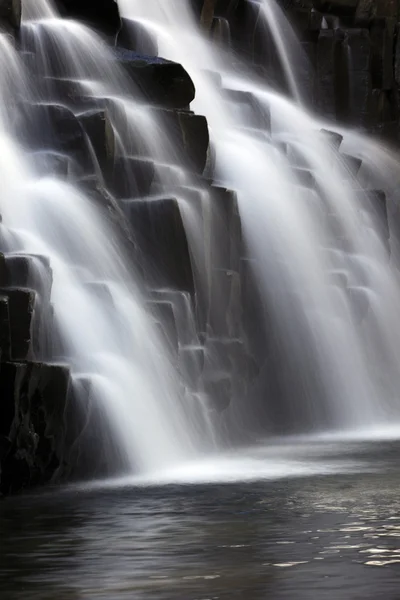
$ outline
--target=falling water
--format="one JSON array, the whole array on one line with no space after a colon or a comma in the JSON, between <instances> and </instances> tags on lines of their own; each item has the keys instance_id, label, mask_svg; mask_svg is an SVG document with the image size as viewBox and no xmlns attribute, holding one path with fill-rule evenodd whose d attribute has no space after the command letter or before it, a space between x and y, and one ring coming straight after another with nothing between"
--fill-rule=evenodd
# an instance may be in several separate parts
<instances>
[{"instance_id":1,"label":"falling water","mask_svg":"<svg viewBox=\"0 0 400 600\"><path fill-rule=\"evenodd\" d=\"M292 31L289 45L283 32L290 31L281 12L270 2L252 2L271 33L295 102L285 97L236 59L220 38L213 43L198 28L188 2L177 0L119 0L120 11L156 39L160 55L183 64L196 85L196 99L191 107L207 117L212 141L206 172L215 185L207 187L172 140L163 113L145 105L109 47L90 29L74 21L61 19L49 0L25 0L21 33L22 53L32 76L27 76L17 54L5 36L0 37L4 58L2 96L0 169L3 174L2 241L7 253L49 258L53 275L52 302L61 339L60 348L46 348L46 357L71 363L76 395L92 394L111 433L103 439L110 470L153 472L241 437L243 429L260 421L261 431L342 430L384 425L398 418L397 393L399 378L398 248L391 238L392 258L388 254L387 230L371 199L372 190L384 187L390 206L396 161L385 150L354 132L323 133L333 126L318 119L299 104L301 85L291 56L299 50ZM236 192L245 246L239 258L248 264L263 304L259 327L274 339L273 355L264 349L258 355L259 377L247 397L238 375L234 373L232 396L222 415L210 409L207 381L224 380L225 344L244 345L240 330L226 320L223 277L236 278L223 262L224 215L218 213L213 195L227 189ZM189 242L197 307L193 308L192 290L180 291L153 285L157 268L128 241L122 245L127 229L125 214L142 202L158 202L160 195L176 198ZM135 171L128 168L127 190L118 203L105 190L108 175L88 136L79 162L68 159L68 183L59 176L43 176L49 161L64 162L63 149L49 151L54 141L48 131L54 109L65 117L70 133L85 117L107 106L108 152L128 166L138 158L155 162L156 179L149 198L142 199ZM174 336L163 321L164 335L160 335L160 317L152 307L172 309L176 330ZM78 90L76 106L59 106L60 87L73 85ZM102 195L103 210L84 191L88 175ZM363 162L358 178L354 176L358 156ZM10 97L21 100L12 110Z\"/></svg>"},{"instance_id":2,"label":"falling water","mask_svg":"<svg viewBox=\"0 0 400 600\"><path fill-rule=\"evenodd\" d=\"M122 14L143 26L157 39L160 55L182 63L193 79L197 92L194 109L207 117L216 158L215 180L237 191L242 222L249 255L254 260L256 277L268 308L268 319L278 334L280 350L275 365L281 374L280 404L283 409L285 425L291 427L352 429L388 423L399 417L397 393L399 382L399 312L397 308L400 291L397 268L389 259L387 244L380 217L375 215L368 190L383 186L390 162L384 149L354 133L342 131L345 139L340 152L332 144L332 137L322 134L321 128L332 128L252 76L245 66L240 67L199 31L188 3L160 0L150 3L139 0L118 0ZM262 10L267 16L294 91L296 87L295 75L290 67L280 26L270 2L262 2ZM352 174L353 159L347 157L348 152L363 159L359 179ZM231 102L230 90L247 94L246 106ZM362 187L362 173L374 172L374 177ZM222 78L210 78L205 71L211 66ZM264 403L275 404L277 398L264 398ZM261 115L261 123L256 132L253 124Z\"/></svg>"},{"instance_id":3,"label":"falling water","mask_svg":"<svg viewBox=\"0 0 400 600\"><path fill-rule=\"evenodd\" d=\"M101 443L111 471L148 471L166 464L173 464L191 455L195 445L193 432L195 425L186 416L181 402L182 390L172 359L158 333L152 314L146 310L144 297L139 288L140 277L132 278L131 258L120 244L118 227L106 221L106 217L79 188L56 177L39 175L33 158L41 147L43 130L39 132L39 139L30 131L23 143L33 154L13 143L15 112L18 126L25 133L38 114L37 109L46 116L47 104L37 103L37 90L30 90L23 66L6 37L1 35L3 65L0 71L5 81L1 87L4 103L8 111L1 120L1 151L3 237L7 253L49 257L53 275L52 302L57 326L61 332L62 354L53 358L69 361L77 395L83 390L81 382L87 379L111 434L110 444L105 438ZM50 30L57 25L57 19L48 2L24 3L24 17L40 20L28 21L22 39L48 21ZM21 111L6 99L15 81L19 87L13 97L23 99ZM86 31L73 23L66 23L65 27L82 34ZM93 74L94 60L87 63L89 72ZM102 47L98 46L88 45L93 52ZM89 34L82 42L93 40ZM38 59L44 56L38 50ZM102 64L102 76L106 72Z\"/></svg>"}]
</instances>

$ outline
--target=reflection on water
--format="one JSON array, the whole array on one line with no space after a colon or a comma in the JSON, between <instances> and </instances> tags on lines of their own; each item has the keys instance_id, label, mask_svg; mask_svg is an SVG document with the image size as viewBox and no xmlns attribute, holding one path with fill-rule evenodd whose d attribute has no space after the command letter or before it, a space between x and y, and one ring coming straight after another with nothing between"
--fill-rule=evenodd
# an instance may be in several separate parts
<instances>
[{"instance_id":1,"label":"reflection on water","mask_svg":"<svg viewBox=\"0 0 400 600\"><path fill-rule=\"evenodd\" d=\"M246 600L271 599L330 600L343 599L400 600L400 477L397 468L400 446L392 443L354 446L350 457L348 446L345 465L353 464L356 472L277 480L142 487L97 487L87 490L58 490L6 500L0 503L0 599L5 600L158 599L173 600L239 599Z\"/></svg>"}]
</instances>

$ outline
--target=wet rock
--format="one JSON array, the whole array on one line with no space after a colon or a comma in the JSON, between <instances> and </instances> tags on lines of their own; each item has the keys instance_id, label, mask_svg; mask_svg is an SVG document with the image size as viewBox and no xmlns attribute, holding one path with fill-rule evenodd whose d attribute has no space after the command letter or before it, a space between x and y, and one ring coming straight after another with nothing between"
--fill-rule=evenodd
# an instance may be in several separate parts
<instances>
[{"instance_id":1,"label":"wet rock","mask_svg":"<svg viewBox=\"0 0 400 600\"><path fill-rule=\"evenodd\" d=\"M106 100L94 97L90 95L87 88L82 82L64 77L59 77L47 76L41 78L41 88L48 103L52 103L57 105L64 105L73 110L74 113L97 108L103 108L106 104Z\"/></svg>"},{"instance_id":2,"label":"wet rock","mask_svg":"<svg viewBox=\"0 0 400 600\"><path fill-rule=\"evenodd\" d=\"M139 198L148 195L154 178L155 172L154 163L150 160L131 157L116 157L114 163L106 177L107 184L111 192L118 198Z\"/></svg>"},{"instance_id":3,"label":"wet rock","mask_svg":"<svg viewBox=\"0 0 400 600\"><path fill-rule=\"evenodd\" d=\"M349 174L354 177L357 175L360 169L362 164L362 160L356 157L346 154L340 154L340 156Z\"/></svg>"},{"instance_id":4,"label":"wet rock","mask_svg":"<svg viewBox=\"0 0 400 600\"><path fill-rule=\"evenodd\" d=\"M389 240L390 234L388 215L387 201L385 192L382 190L375 190L367 190L356 192L359 202L366 213L372 216L376 224L380 227L381 233L384 239Z\"/></svg>"},{"instance_id":5,"label":"wet rock","mask_svg":"<svg viewBox=\"0 0 400 600\"><path fill-rule=\"evenodd\" d=\"M179 369L181 374L184 378L186 384L193 391L198 391L199 386L204 367L205 357L204 348L201 346L184 346L179 348Z\"/></svg>"},{"instance_id":6,"label":"wet rock","mask_svg":"<svg viewBox=\"0 0 400 600\"><path fill-rule=\"evenodd\" d=\"M394 76L396 87L400 89L400 24L397 24L395 31L395 37L394 60Z\"/></svg>"},{"instance_id":7,"label":"wet rock","mask_svg":"<svg viewBox=\"0 0 400 600\"><path fill-rule=\"evenodd\" d=\"M318 90L317 99L318 105L322 113L326 116L335 119L339 108L346 103L342 97L347 95L347 89L342 87L346 84L346 75L343 79L343 67L342 63L343 57L343 44L344 35L342 31L338 30L321 30L318 40L317 51L317 70Z\"/></svg>"},{"instance_id":8,"label":"wet rock","mask_svg":"<svg viewBox=\"0 0 400 600\"><path fill-rule=\"evenodd\" d=\"M91 110L78 115L79 122L88 138L90 147L94 152L101 170L107 169L115 154L115 140L114 131L106 110Z\"/></svg>"},{"instance_id":9,"label":"wet rock","mask_svg":"<svg viewBox=\"0 0 400 600\"><path fill-rule=\"evenodd\" d=\"M215 17L212 22L211 29L211 33L213 41L220 46L228 48L230 44L231 39L229 22L225 18L219 17Z\"/></svg>"},{"instance_id":10,"label":"wet rock","mask_svg":"<svg viewBox=\"0 0 400 600\"><path fill-rule=\"evenodd\" d=\"M228 100L236 104L240 111L244 109L247 113L247 121L249 126L270 133L271 131L271 116L269 107L262 105L255 95L249 92L231 89L224 89L224 94Z\"/></svg>"},{"instance_id":11,"label":"wet rock","mask_svg":"<svg viewBox=\"0 0 400 600\"><path fill-rule=\"evenodd\" d=\"M220 373L219 375L215 375L212 377L205 380L204 385L205 392L207 396L210 409L213 409L220 413L227 409L230 405L232 394L232 381L230 375L225 373Z\"/></svg>"},{"instance_id":12,"label":"wet rock","mask_svg":"<svg viewBox=\"0 0 400 600\"><path fill-rule=\"evenodd\" d=\"M371 41L370 34L368 29L348 29L345 34L345 43L346 43L350 53L349 67L350 71L368 71L370 67L371 57L372 52L371 47Z\"/></svg>"},{"instance_id":13,"label":"wet rock","mask_svg":"<svg viewBox=\"0 0 400 600\"><path fill-rule=\"evenodd\" d=\"M242 317L242 325L249 355L262 362L267 354L270 336L270 331L266 331L265 324L266 322L264 308L264 301L259 284L259 280L257 274L257 264L254 259L242 258L240 262L240 273L242 304L243 310Z\"/></svg>"},{"instance_id":14,"label":"wet rock","mask_svg":"<svg viewBox=\"0 0 400 600\"><path fill-rule=\"evenodd\" d=\"M205 168L207 159L207 153L209 146L209 132L206 118L200 115L196 115L191 112L182 112L178 113L179 122L182 135L182 146L185 158L190 169L197 173L202 174Z\"/></svg>"},{"instance_id":15,"label":"wet rock","mask_svg":"<svg viewBox=\"0 0 400 600\"><path fill-rule=\"evenodd\" d=\"M169 110L156 108L150 110L150 114L157 124L160 130L160 151L164 144L163 153L165 162L178 165L197 174L201 175L205 169L209 145L209 132L206 118L190 111L176 110ZM137 153L144 152L150 152L148 139L143 138L143 143L137 143ZM143 136L143 132L138 134ZM150 140L153 144L155 140Z\"/></svg>"},{"instance_id":16,"label":"wet rock","mask_svg":"<svg viewBox=\"0 0 400 600\"><path fill-rule=\"evenodd\" d=\"M321 129L320 132L323 137L330 146L335 150L339 150L341 144L343 140L343 136L337 132L331 131L325 129Z\"/></svg>"},{"instance_id":17,"label":"wet rock","mask_svg":"<svg viewBox=\"0 0 400 600\"><path fill-rule=\"evenodd\" d=\"M11 348L10 320L9 313L9 302L7 296L0 295L0 361L10 360ZM1 372L0 375L1 378Z\"/></svg>"},{"instance_id":18,"label":"wet rock","mask_svg":"<svg viewBox=\"0 0 400 600\"><path fill-rule=\"evenodd\" d=\"M21 4L21 0L0 0L0 27L7 30L11 28L12 30L19 29L21 22L21 17L22 11Z\"/></svg>"},{"instance_id":19,"label":"wet rock","mask_svg":"<svg viewBox=\"0 0 400 600\"><path fill-rule=\"evenodd\" d=\"M45 176L51 173L62 179L67 179L72 169L71 158L67 155L62 153L49 150L50 151L40 151L32 153L31 157L37 172L41 176Z\"/></svg>"},{"instance_id":20,"label":"wet rock","mask_svg":"<svg viewBox=\"0 0 400 600\"><path fill-rule=\"evenodd\" d=\"M128 74L136 85L141 94L144 101L150 104L173 108L187 108L194 98L195 94L195 89L192 81L182 65L160 58L143 56L121 48L115 48L115 57L119 64Z\"/></svg>"},{"instance_id":21,"label":"wet rock","mask_svg":"<svg viewBox=\"0 0 400 600\"><path fill-rule=\"evenodd\" d=\"M57 0L64 17L65 16L81 21L94 28L111 36L115 36L121 25L118 5L115 0Z\"/></svg>"},{"instance_id":22,"label":"wet rock","mask_svg":"<svg viewBox=\"0 0 400 600\"><path fill-rule=\"evenodd\" d=\"M200 19L201 24L205 30L209 31L212 25L214 17L215 7L217 0L203 0L203 4L201 12Z\"/></svg>"},{"instance_id":23,"label":"wet rock","mask_svg":"<svg viewBox=\"0 0 400 600\"><path fill-rule=\"evenodd\" d=\"M154 287L165 287L178 290L183 290L194 294L194 283L191 262L186 234L177 200L173 198L154 197L146 200L129 201L124 204L127 217L132 226L137 244L147 265L145 270L149 283Z\"/></svg>"},{"instance_id":24,"label":"wet rock","mask_svg":"<svg viewBox=\"0 0 400 600\"><path fill-rule=\"evenodd\" d=\"M26 104L21 113L18 125L21 135L21 142L29 149L33 150L40 149L48 149L73 156L84 169L93 169L93 163L87 143L84 128L71 110L64 106L55 104Z\"/></svg>"},{"instance_id":25,"label":"wet rock","mask_svg":"<svg viewBox=\"0 0 400 600\"><path fill-rule=\"evenodd\" d=\"M351 77L351 83L350 104L349 106L352 124L364 126L368 123L369 117L369 107L371 102L372 88L371 76L369 72L354 72Z\"/></svg>"},{"instance_id":26,"label":"wet rock","mask_svg":"<svg viewBox=\"0 0 400 600\"><path fill-rule=\"evenodd\" d=\"M121 27L117 37L117 46L143 55L152 56L158 56L158 45L156 37L151 35L151 33L142 24L122 17L121 22Z\"/></svg>"},{"instance_id":27,"label":"wet rock","mask_svg":"<svg viewBox=\"0 0 400 600\"><path fill-rule=\"evenodd\" d=\"M212 269L210 279L210 298L209 303L208 326L213 336L224 337L239 337L242 323L241 319L242 315L241 283L239 273L228 270L220 269Z\"/></svg>"},{"instance_id":28,"label":"wet rock","mask_svg":"<svg viewBox=\"0 0 400 600\"><path fill-rule=\"evenodd\" d=\"M205 221L205 227L209 228L210 242L210 253L209 262L213 268L237 271L239 270L239 263L242 250L242 236L241 223L237 198L236 193L223 187L215 186L211 186L209 191L210 195L210 210L209 221Z\"/></svg>"},{"instance_id":29,"label":"wet rock","mask_svg":"<svg viewBox=\"0 0 400 600\"><path fill-rule=\"evenodd\" d=\"M376 0L359 0L356 11L355 18L357 24L368 24L369 20L373 17L376 11Z\"/></svg>"},{"instance_id":30,"label":"wet rock","mask_svg":"<svg viewBox=\"0 0 400 600\"><path fill-rule=\"evenodd\" d=\"M34 314L35 294L33 291L19 288L0 288L0 294L8 299L9 314L10 320L11 354L12 360L27 360L31 355L32 331L32 326Z\"/></svg>"},{"instance_id":31,"label":"wet rock","mask_svg":"<svg viewBox=\"0 0 400 600\"><path fill-rule=\"evenodd\" d=\"M174 311L172 302L159 300L152 300L146 303L152 315L156 322L160 335L173 355L176 357L178 356L179 345L178 334L175 319Z\"/></svg>"},{"instance_id":32,"label":"wet rock","mask_svg":"<svg viewBox=\"0 0 400 600\"><path fill-rule=\"evenodd\" d=\"M52 285L52 272L48 258L39 255L9 254L5 256L6 276L6 285L35 291L38 296L40 296L43 301L48 304L50 300Z\"/></svg>"},{"instance_id":33,"label":"wet rock","mask_svg":"<svg viewBox=\"0 0 400 600\"><path fill-rule=\"evenodd\" d=\"M395 35L396 19L374 19L370 25L370 31L372 47L371 66L371 82L373 87L386 90L392 89L394 79L393 60L393 56L395 45Z\"/></svg>"},{"instance_id":34,"label":"wet rock","mask_svg":"<svg viewBox=\"0 0 400 600\"><path fill-rule=\"evenodd\" d=\"M69 385L69 372L68 367L41 363L13 363L7 362L1 364L0 371L0 434L6 442L6 450L0 459L0 492L5 493L16 492L28 487L44 483L54 477L61 463L65 430L64 417Z\"/></svg>"},{"instance_id":35,"label":"wet rock","mask_svg":"<svg viewBox=\"0 0 400 600\"><path fill-rule=\"evenodd\" d=\"M296 179L300 185L311 189L315 189L316 185L316 180L314 174L310 170L303 168L298 167L294 167L292 170Z\"/></svg>"},{"instance_id":36,"label":"wet rock","mask_svg":"<svg viewBox=\"0 0 400 600\"><path fill-rule=\"evenodd\" d=\"M325 12L329 13L330 12L336 15L340 15L345 16L350 15L354 15L356 11L358 4L359 0L313 0L313 5L315 9L321 12L325 13Z\"/></svg>"}]
</instances>

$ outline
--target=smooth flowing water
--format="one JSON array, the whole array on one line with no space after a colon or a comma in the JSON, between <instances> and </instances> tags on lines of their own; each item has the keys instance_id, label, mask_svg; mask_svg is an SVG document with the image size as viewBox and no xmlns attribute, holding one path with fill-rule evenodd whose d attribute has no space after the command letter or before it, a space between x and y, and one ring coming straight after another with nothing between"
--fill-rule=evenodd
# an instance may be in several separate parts
<instances>
[{"instance_id":1,"label":"smooth flowing water","mask_svg":"<svg viewBox=\"0 0 400 600\"><path fill-rule=\"evenodd\" d=\"M251 74L251 69L239 63L229 49L213 45L198 28L188 3L159 0L150 3L139 0L119 0L122 15L143 25L157 39L159 54L182 63L195 82L197 93L193 108L207 117L216 159L214 179L237 192L242 225L249 255L254 260L256 275L277 333L283 358L278 367L284 372L280 402L284 403L286 425L302 422L308 428L342 429L383 424L399 418L397 391L399 382L398 344L399 314L395 306L400 293L398 274L395 262L388 259L387 244L379 216L375 216L368 192L395 178L384 149L353 132L343 130L344 141L340 149L332 147L332 138L320 130L331 127ZM289 59L295 39L283 36L282 15L269 0L258 3L260 18L267 21L294 95L298 94L296 67ZM348 154L363 158L359 179L355 178ZM221 77L209 77L210 68ZM389 206L393 188L388 186Z\"/></svg>"},{"instance_id":2,"label":"smooth flowing water","mask_svg":"<svg viewBox=\"0 0 400 600\"><path fill-rule=\"evenodd\" d=\"M82 386L82 381L90 381L91 392L97 401L102 420L110 431L104 438L103 448L109 471L145 471L176 463L191 455L195 447L192 431L196 426L187 419L180 398L182 393L179 379L167 346L158 334L155 319L146 305L139 276L132 275L131 258L119 242L120 233L95 206L94 202L75 186L51 174L44 176L37 169L36 157L44 150L49 139L46 127L51 120L46 104L40 101L41 88L37 80L28 78L23 64L5 35L0 37L3 63L1 73L6 80L1 89L6 113L0 125L2 154L0 165L2 177L2 228L7 258L16 254L48 257L50 262L53 283L51 300L54 307L56 323L62 338L61 355L54 354L54 349L48 348L46 358L66 361L71 365L76 394L87 394L87 386ZM24 16L28 21L22 32L22 39L42 41L32 34L45 23L50 31L59 24L48 2L28 3L24 3ZM71 37L83 36L82 44L92 52L106 52L96 36L77 24L65 23L65 31L71 31ZM31 123L35 124L26 152L17 144L21 134ZM92 67L99 64L88 53L86 57L86 66L95 83L101 74ZM38 48L36 68L46 76L46 60ZM23 101L21 113L7 97L15 86L14 97ZM74 68L80 69L79 54L74 64L65 47L62 53ZM21 127L21 114L27 117ZM109 72L115 73L109 61ZM102 70L107 85L110 81Z\"/></svg>"}]
</instances>

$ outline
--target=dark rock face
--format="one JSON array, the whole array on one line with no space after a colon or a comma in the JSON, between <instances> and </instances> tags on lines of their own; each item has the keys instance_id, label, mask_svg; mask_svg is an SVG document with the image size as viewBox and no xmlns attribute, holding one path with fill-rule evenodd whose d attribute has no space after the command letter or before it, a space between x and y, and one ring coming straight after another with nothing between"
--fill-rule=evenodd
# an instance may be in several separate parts
<instances>
[{"instance_id":1,"label":"dark rock face","mask_svg":"<svg viewBox=\"0 0 400 600\"><path fill-rule=\"evenodd\" d=\"M147 261L146 277L152 287L170 287L174 289L187 291L193 293L194 285L191 261L186 235L178 203L175 198L156 198L151 199L132 201L127 201L125 205L126 214L135 234L138 246Z\"/></svg>"},{"instance_id":2,"label":"dark rock face","mask_svg":"<svg viewBox=\"0 0 400 600\"><path fill-rule=\"evenodd\" d=\"M120 28L121 24L118 6L115 0L56 0L62 15L82 21L108 35L115 35Z\"/></svg>"},{"instance_id":3,"label":"dark rock face","mask_svg":"<svg viewBox=\"0 0 400 600\"><path fill-rule=\"evenodd\" d=\"M147 57L128 50L123 48L116 48L115 53L116 59L120 65L132 79L138 89L141 93L144 100L149 104L170 107L176 109L188 107L194 98L195 94L195 89L192 81L182 65L156 57Z\"/></svg>"},{"instance_id":4,"label":"dark rock face","mask_svg":"<svg viewBox=\"0 0 400 600\"><path fill-rule=\"evenodd\" d=\"M21 4L21 0L0 0L0 22L3 28L8 29L15 30L19 28L21 23L21 17L22 11Z\"/></svg>"},{"instance_id":5,"label":"dark rock face","mask_svg":"<svg viewBox=\"0 0 400 600\"><path fill-rule=\"evenodd\" d=\"M315 9L321 12L332 12L339 15L351 15L355 14L359 0L313 0L313 4Z\"/></svg>"},{"instance_id":6,"label":"dark rock face","mask_svg":"<svg viewBox=\"0 0 400 600\"><path fill-rule=\"evenodd\" d=\"M63 419L67 401L69 384L69 371L67 367L27 362L2 362L0 368L0 492L4 494L17 491L49 481L53 477L61 465L65 430Z\"/></svg>"}]
</instances>

